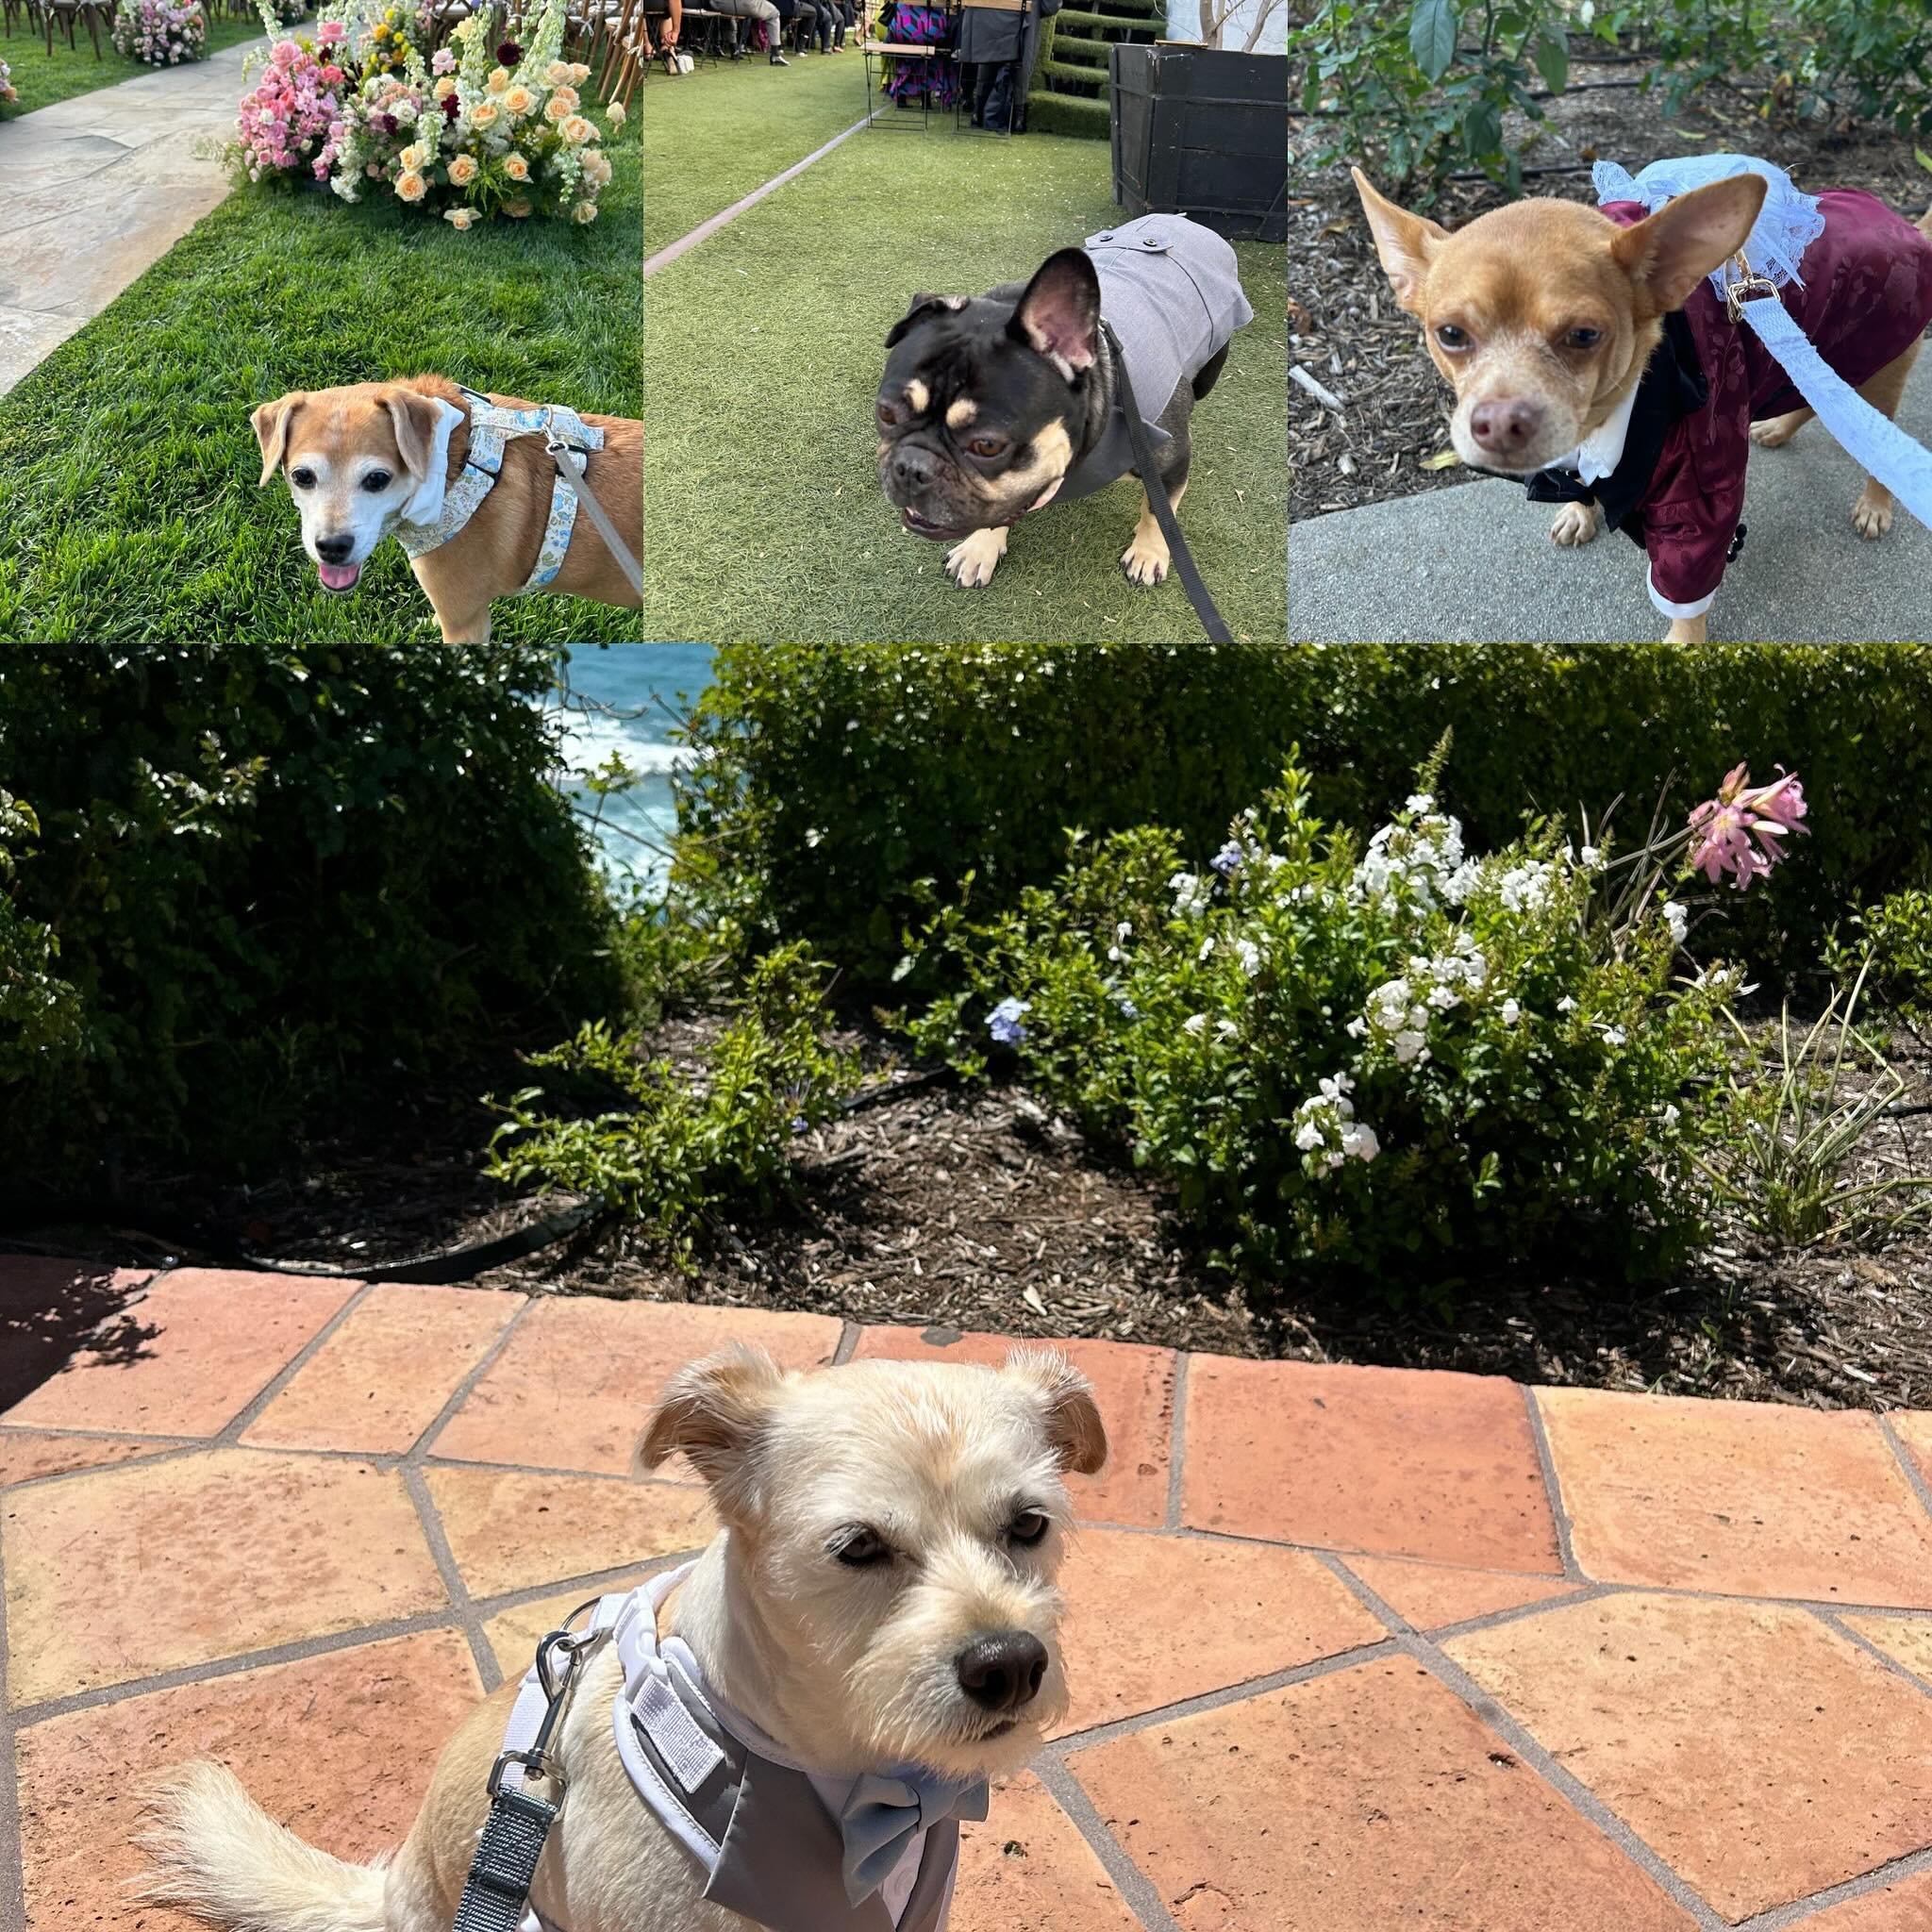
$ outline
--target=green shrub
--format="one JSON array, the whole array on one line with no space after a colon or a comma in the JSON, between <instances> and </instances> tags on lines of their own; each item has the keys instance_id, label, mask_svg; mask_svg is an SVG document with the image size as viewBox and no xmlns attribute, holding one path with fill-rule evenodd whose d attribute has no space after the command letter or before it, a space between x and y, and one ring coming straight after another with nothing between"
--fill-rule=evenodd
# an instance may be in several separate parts
<instances>
[{"instance_id":1,"label":"green shrub","mask_svg":"<svg viewBox=\"0 0 1932 1932\"><path fill-rule=\"evenodd\" d=\"M1572 853L1552 823L1482 859L1466 858L1459 825L1422 792L1365 846L1325 830L1309 807L1307 776L1291 768L1259 808L1239 816L1210 865L1187 865L1180 837L1146 827L1075 849L1067 872L989 919L954 908L936 919L924 943L944 956L941 977L958 986L910 1026L914 1043L976 1076L1007 1058L1034 1089L1177 1186L1180 1210L1237 1270L1265 1280L1310 1268L1340 1271L1383 1289L1420 1282L1436 1291L1488 1262L1594 1259L1645 1278L1666 1273L1703 1233L1708 1190L1696 1158L1722 1124L1700 1092L1726 1069L1732 970L1673 975L1685 910L1663 896L1667 880L1683 876L1681 841L1663 877L1634 854L1636 890L1608 890L1609 851Z\"/></svg>"},{"instance_id":2,"label":"green shrub","mask_svg":"<svg viewBox=\"0 0 1932 1932\"><path fill-rule=\"evenodd\" d=\"M1829 966L1840 978L1851 978L1868 959L1872 982L1901 1006L1920 1017L1932 1012L1932 891L1914 888L1888 894L1851 915L1846 932L1834 935L1827 954Z\"/></svg>"},{"instance_id":3,"label":"green shrub","mask_svg":"<svg viewBox=\"0 0 1932 1932\"><path fill-rule=\"evenodd\" d=\"M823 974L807 947L791 944L758 959L747 976L739 1013L704 1050L701 1069L681 1068L665 1057L650 1058L639 1031L613 1032L602 1022L586 1025L566 1044L532 1058L532 1065L562 1074L564 1094L588 1086L619 1103L590 1115L561 1113L541 1086L524 1090L502 1108L508 1117L493 1136L489 1173L515 1187L533 1182L587 1196L626 1214L690 1267L697 1237L715 1209L735 1199L767 1208L790 1187L791 1140L832 1116L859 1080L858 1056L826 1043Z\"/></svg>"},{"instance_id":4,"label":"green shrub","mask_svg":"<svg viewBox=\"0 0 1932 1932\"><path fill-rule=\"evenodd\" d=\"M24 1081L0 1057L0 1163L12 1174L81 1182L102 1159L169 1150L240 1167L401 1071L464 1066L503 1043L548 1038L617 997L612 920L568 806L546 777L555 761L550 726L536 707L554 675L549 655L535 647L286 647L231 644L18 646L0 665L0 775L39 818L39 841L18 854L8 888L12 922L51 934L77 1027L58 1081Z\"/></svg>"},{"instance_id":5,"label":"green shrub","mask_svg":"<svg viewBox=\"0 0 1932 1932\"><path fill-rule=\"evenodd\" d=\"M997 909L1061 869L1068 827L1102 834L1147 824L1171 826L1190 850L1219 841L1230 800L1259 795L1297 742L1319 815L1357 828L1378 823L1447 727L1456 739L1440 791L1476 847L1501 846L1519 833L1525 810L1563 814L1620 796L1648 806L1675 775L1679 811L1739 758L1764 775L1779 764L1802 772L1813 808L1805 862L1771 894L1735 896L1692 940L1786 978L1808 972L1848 904L1908 885L1932 886L1932 824L1901 805L1932 785L1932 649L1908 644L1811 650L1776 646L1441 646L1377 647L808 646L723 649L696 727L703 757L686 810L686 874L756 930L808 939L866 990L887 983L924 878L948 898L969 872L982 910Z\"/></svg>"},{"instance_id":6,"label":"green shrub","mask_svg":"<svg viewBox=\"0 0 1932 1932\"><path fill-rule=\"evenodd\" d=\"M38 822L30 808L0 789L0 1091L24 1091L29 1080L38 1087L51 1083L67 1064L79 1038L77 1004L74 989L55 972L59 946L50 927L20 913L9 891L20 853L38 837Z\"/></svg>"}]
</instances>

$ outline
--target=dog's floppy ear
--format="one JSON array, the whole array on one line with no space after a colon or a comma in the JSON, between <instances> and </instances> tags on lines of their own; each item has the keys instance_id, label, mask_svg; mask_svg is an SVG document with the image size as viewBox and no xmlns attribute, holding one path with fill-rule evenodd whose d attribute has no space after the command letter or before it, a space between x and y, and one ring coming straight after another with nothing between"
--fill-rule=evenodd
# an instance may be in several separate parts
<instances>
[{"instance_id":1,"label":"dog's floppy ear","mask_svg":"<svg viewBox=\"0 0 1932 1932\"><path fill-rule=\"evenodd\" d=\"M885 347L896 346L927 310L958 311L964 308L970 300L967 296L921 292L914 294L905 315L892 326L885 340Z\"/></svg>"},{"instance_id":2,"label":"dog's floppy ear","mask_svg":"<svg viewBox=\"0 0 1932 1932\"><path fill-rule=\"evenodd\" d=\"M464 419L464 411L444 400L401 384L389 388L382 396L402 461L417 487L400 510L403 521L414 525L433 525L441 517L446 489L449 442L455 425Z\"/></svg>"},{"instance_id":3,"label":"dog's floppy ear","mask_svg":"<svg viewBox=\"0 0 1932 1932\"><path fill-rule=\"evenodd\" d=\"M1048 1441L1058 1456L1061 1470L1085 1474L1095 1473L1104 1466L1108 1453L1106 1430L1090 1383L1059 1351L1048 1348L1016 1348L1009 1353L1003 1373L1024 1385L1041 1405Z\"/></svg>"},{"instance_id":4,"label":"dog's floppy ear","mask_svg":"<svg viewBox=\"0 0 1932 1932\"><path fill-rule=\"evenodd\" d=\"M688 1364L674 1375L648 1422L636 1452L635 1468L641 1472L654 1470L674 1454L683 1452L713 1490L737 1488L748 1455L770 1416L787 1376L764 1351L741 1346Z\"/></svg>"},{"instance_id":5,"label":"dog's floppy ear","mask_svg":"<svg viewBox=\"0 0 1932 1932\"><path fill-rule=\"evenodd\" d=\"M1618 232L1611 252L1646 297L1654 317L1681 308L1703 277L1711 274L1743 247L1762 208L1768 186L1761 175L1748 173L1722 179L1677 196L1644 220Z\"/></svg>"},{"instance_id":6,"label":"dog's floppy ear","mask_svg":"<svg viewBox=\"0 0 1932 1932\"><path fill-rule=\"evenodd\" d=\"M1377 192L1358 167L1350 171L1382 265L1400 308L1420 316L1422 291L1432 258L1439 247L1449 239L1447 231L1434 222L1402 208Z\"/></svg>"},{"instance_id":7,"label":"dog's floppy ear","mask_svg":"<svg viewBox=\"0 0 1932 1932\"><path fill-rule=\"evenodd\" d=\"M1091 258L1081 249L1066 248L1050 257L1036 273L1023 295L1008 328L1008 334L1051 359L1070 381L1077 372L1092 367L1099 359L1101 311L1099 280Z\"/></svg>"},{"instance_id":8,"label":"dog's floppy ear","mask_svg":"<svg viewBox=\"0 0 1932 1932\"><path fill-rule=\"evenodd\" d=\"M289 425L296 409L306 399L307 392L295 391L261 405L252 411L250 420L261 450L262 467L258 486L265 488L281 465L286 452Z\"/></svg>"}]
</instances>

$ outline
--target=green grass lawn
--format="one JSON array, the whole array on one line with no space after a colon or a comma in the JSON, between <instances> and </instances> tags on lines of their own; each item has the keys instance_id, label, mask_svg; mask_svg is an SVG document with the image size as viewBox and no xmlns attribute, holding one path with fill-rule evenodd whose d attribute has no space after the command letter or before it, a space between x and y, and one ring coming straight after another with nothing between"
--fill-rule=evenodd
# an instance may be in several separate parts
<instances>
[{"instance_id":1,"label":"green grass lawn","mask_svg":"<svg viewBox=\"0 0 1932 1932\"><path fill-rule=\"evenodd\" d=\"M247 418L254 405L287 391L436 371L476 387L627 417L640 415L640 164L634 138L608 143L617 170L594 225L483 224L465 233L389 201L348 208L326 193L236 193L0 402L0 639L138 641L175 636L304 640L344 635L392 642L437 635L428 606L393 541L379 546L357 592L337 600L320 591L284 484L257 491L260 456ZM536 595L495 606L496 636L548 642L638 639L638 613Z\"/></svg>"},{"instance_id":2,"label":"green grass lawn","mask_svg":"<svg viewBox=\"0 0 1932 1932\"><path fill-rule=\"evenodd\" d=\"M1030 273L1049 253L1115 222L1107 144L1029 134L1008 142L934 132L863 132L648 282L646 307L648 569L645 634L663 640L1174 641L1201 635L1177 577L1149 591L1128 584L1117 564L1140 512L1140 486L1130 479L1024 521L990 587L961 591L943 574L944 546L904 533L877 486L873 409L886 333L914 290L972 291ZM1180 517L1202 572L1238 639L1268 641L1285 637L1287 484L1284 249L1241 243L1241 273L1257 319L1236 337L1222 381L1195 412L1193 473Z\"/></svg>"},{"instance_id":3,"label":"green grass lawn","mask_svg":"<svg viewBox=\"0 0 1932 1932\"><path fill-rule=\"evenodd\" d=\"M40 36L23 29L0 40L0 58L8 64L19 100L4 113L8 119L103 87L157 71L114 51L103 28L101 57L97 59L83 28L76 28L76 47L70 49L58 24L51 56ZM245 41L265 39L258 19L222 18L210 21L207 48L211 53Z\"/></svg>"},{"instance_id":4,"label":"green grass lawn","mask_svg":"<svg viewBox=\"0 0 1932 1932\"><path fill-rule=\"evenodd\" d=\"M734 64L703 62L692 75L671 79L657 66L641 89L642 141L647 189L644 217L645 254L654 253L808 154L865 114L863 65L854 32L843 53L793 58L790 68L773 69L762 53Z\"/></svg>"}]
</instances>

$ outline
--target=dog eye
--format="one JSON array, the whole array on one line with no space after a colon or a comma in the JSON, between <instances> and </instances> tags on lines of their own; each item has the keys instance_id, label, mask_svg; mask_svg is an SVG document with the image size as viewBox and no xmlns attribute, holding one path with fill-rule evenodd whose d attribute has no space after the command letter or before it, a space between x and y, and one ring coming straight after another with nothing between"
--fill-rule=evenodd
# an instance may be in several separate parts
<instances>
[{"instance_id":1,"label":"dog eye","mask_svg":"<svg viewBox=\"0 0 1932 1932\"><path fill-rule=\"evenodd\" d=\"M378 493L387 489L392 479L391 473L377 469L367 474L361 479L360 486L364 491L373 493Z\"/></svg>"},{"instance_id":2,"label":"dog eye","mask_svg":"<svg viewBox=\"0 0 1932 1932\"><path fill-rule=\"evenodd\" d=\"M972 440L967 446L970 453L981 458L993 458L1004 453L1009 446L1008 439L993 437L982 437Z\"/></svg>"},{"instance_id":3,"label":"dog eye","mask_svg":"<svg viewBox=\"0 0 1932 1932\"><path fill-rule=\"evenodd\" d=\"M849 1567L861 1568L872 1567L891 1560L893 1553L890 1545L874 1529L858 1526L841 1533L830 1546L830 1552L838 1561Z\"/></svg>"},{"instance_id":4,"label":"dog eye","mask_svg":"<svg viewBox=\"0 0 1932 1932\"><path fill-rule=\"evenodd\" d=\"M1034 1546L1042 1541L1050 1526L1050 1520L1042 1511L1027 1510L1016 1517L1008 1528L1009 1541L1024 1546Z\"/></svg>"},{"instance_id":5,"label":"dog eye","mask_svg":"<svg viewBox=\"0 0 1932 1932\"><path fill-rule=\"evenodd\" d=\"M291 485L298 489L307 490L314 486L315 480L314 473L305 466L290 472Z\"/></svg>"},{"instance_id":6,"label":"dog eye","mask_svg":"<svg viewBox=\"0 0 1932 1932\"><path fill-rule=\"evenodd\" d=\"M882 401L877 405L876 415L881 427L891 428L898 425L902 419L902 413L896 406L888 402Z\"/></svg>"},{"instance_id":7,"label":"dog eye","mask_svg":"<svg viewBox=\"0 0 1932 1932\"><path fill-rule=\"evenodd\" d=\"M1574 348L1586 349L1595 346L1602 339L1602 331L1594 327L1581 326L1570 330L1567 339L1568 345Z\"/></svg>"},{"instance_id":8,"label":"dog eye","mask_svg":"<svg viewBox=\"0 0 1932 1932\"><path fill-rule=\"evenodd\" d=\"M1469 346L1470 339L1466 331L1459 326L1452 324L1444 324L1438 326L1436 333L1439 343L1446 349L1454 351Z\"/></svg>"}]
</instances>

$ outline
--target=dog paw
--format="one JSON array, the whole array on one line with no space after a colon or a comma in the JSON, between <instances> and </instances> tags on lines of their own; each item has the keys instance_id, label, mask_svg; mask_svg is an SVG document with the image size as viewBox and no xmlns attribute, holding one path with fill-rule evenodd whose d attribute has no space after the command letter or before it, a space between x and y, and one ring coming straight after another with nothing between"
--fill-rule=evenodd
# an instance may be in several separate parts
<instances>
[{"instance_id":1,"label":"dog paw","mask_svg":"<svg viewBox=\"0 0 1932 1932\"><path fill-rule=\"evenodd\" d=\"M1774 418L1756 420L1750 424L1748 433L1751 443L1769 449L1780 447L1790 441L1809 418L1809 410L1800 410Z\"/></svg>"},{"instance_id":2,"label":"dog paw","mask_svg":"<svg viewBox=\"0 0 1932 1932\"><path fill-rule=\"evenodd\" d=\"M1157 530L1151 539L1138 530L1120 560L1125 575L1134 584L1150 587L1163 582L1171 567L1171 551Z\"/></svg>"},{"instance_id":3,"label":"dog paw","mask_svg":"<svg viewBox=\"0 0 1932 1932\"><path fill-rule=\"evenodd\" d=\"M1867 495L1861 495L1853 508L1854 526L1858 536L1868 541L1877 540L1890 532L1895 517L1892 501L1889 492L1882 501L1874 501Z\"/></svg>"},{"instance_id":4,"label":"dog paw","mask_svg":"<svg viewBox=\"0 0 1932 1932\"><path fill-rule=\"evenodd\" d=\"M1555 543L1564 547L1574 547L1589 543L1598 533L1597 514L1594 506L1581 503L1566 503L1558 508L1552 522L1550 534Z\"/></svg>"},{"instance_id":5,"label":"dog paw","mask_svg":"<svg viewBox=\"0 0 1932 1932\"><path fill-rule=\"evenodd\" d=\"M1007 546L1008 531L1004 526L974 531L948 552L944 568L961 588L978 588L990 583Z\"/></svg>"}]
</instances>

